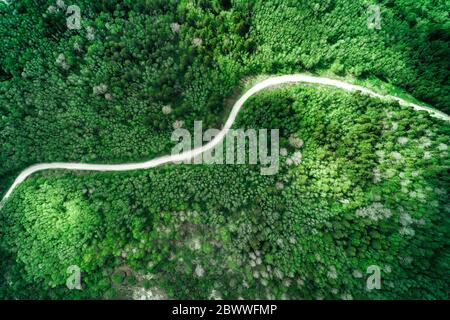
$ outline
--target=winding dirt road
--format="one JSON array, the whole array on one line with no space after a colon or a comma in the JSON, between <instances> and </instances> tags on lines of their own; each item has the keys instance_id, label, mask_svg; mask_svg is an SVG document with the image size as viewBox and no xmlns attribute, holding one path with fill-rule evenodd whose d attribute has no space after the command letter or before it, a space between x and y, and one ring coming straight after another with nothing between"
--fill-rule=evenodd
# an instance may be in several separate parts
<instances>
[{"instance_id":1,"label":"winding dirt road","mask_svg":"<svg viewBox=\"0 0 450 320\"><path fill-rule=\"evenodd\" d=\"M428 111L432 116L446 121L450 121L450 117L446 114L428 107L407 102L400 98L392 96L384 96L364 87L355 85L341 81L323 77L319 77L302 74L296 74L294 75L276 76L264 80L256 84L251 88L235 103L227 120L223 128L217 136L209 143L199 148L176 155L168 155L144 162L138 163L108 164L66 163L57 163L59 162L37 164L29 167L22 171L4 196L0 204L0 210L14 190L28 177L33 174L40 171L54 169L76 170L83 171L128 171L153 168L164 164L185 161L193 158L213 148L222 141L233 124L240 110L247 100L257 93L267 88L279 85L291 83L303 83L330 86L347 91L358 91L376 98L394 100L398 101L402 105L408 106L418 111Z\"/></svg>"}]
</instances>

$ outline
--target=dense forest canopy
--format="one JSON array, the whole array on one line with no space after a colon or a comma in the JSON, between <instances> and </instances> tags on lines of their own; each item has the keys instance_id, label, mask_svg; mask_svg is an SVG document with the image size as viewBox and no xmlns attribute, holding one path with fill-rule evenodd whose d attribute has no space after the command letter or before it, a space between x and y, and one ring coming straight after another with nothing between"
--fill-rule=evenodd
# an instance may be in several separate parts
<instances>
[{"instance_id":1,"label":"dense forest canopy","mask_svg":"<svg viewBox=\"0 0 450 320\"><path fill-rule=\"evenodd\" d=\"M98 174L51 171L33 175L20 186L0 212L0 299L156 298L305 299L448 299L450 261L449 174L450 124L394 103L326 88L301 85L284 87L257 94L244 106L234 126L238 128L279 128L282 151L280 173L262 177L258 166L174 165L139 172ZM190 130L195 120L204 120L204 127L221 128L232 104L248 82L262 74L287 74L304 72L390 86L396 93L414 98L444 112L450 113L449 63L449 10L446 0L384 0L380 1L310 0L107 0L22 0L0 5L0 194L6 190L19 171L34 163L56 161L111 163L146 160L169 152L173 146L170 137L174 128L181 125ZM381 290L366 290L367 267L374 265L381 268L383 283ZM68 266L78 265L82 272L82 290L69 290L66 286ZM381 7L381 29L372 29L367 26L369 4ZM68 6L80 7L80 28L67 28Z\"/></svg>"}]
</instances>

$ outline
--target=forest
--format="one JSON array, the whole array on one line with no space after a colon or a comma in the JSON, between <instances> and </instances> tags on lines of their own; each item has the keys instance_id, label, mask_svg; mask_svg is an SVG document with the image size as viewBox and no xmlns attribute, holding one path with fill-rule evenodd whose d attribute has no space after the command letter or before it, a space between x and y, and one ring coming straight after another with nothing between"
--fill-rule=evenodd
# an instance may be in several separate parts
<instances>
[{"instance_id":1,"label":"forest","mask_svg":"<svg viewBox=\"0 0 450 320\"><path fill-rule=\"evenodd\" d=\"M262 176L258 165L168 165L148 170L119 173L48 171L31 176L17 189L0 212L0 299L430 299L449 299L450 231L449 123L392 102L318 86L296 85L267 90L253 97L240 112L234 128L276 128L280 130L281 166L277 176ZM386 83L398 93L450 114L448 3L444 0L300 0L57 0L23 0L0 4L0 194L6 191L20 171L36 162L75 161L94 163L116 163L147 160L170 152L173 145L170 136L175 127L193 128L194 121L203 121L205 127L220 129L232 105L251 80L263 75L307 73L369 83ZM381 269L382 287L378 290L366 290L367 268L375 265ZM69 290L66 285L68 267L76 265L82 272L82 290ZM379 5L382 14L381 29L367 28L367 5ZM80 7L80 29L67 28L67 7L73 5Z\"/></svg>"}]
</instances>

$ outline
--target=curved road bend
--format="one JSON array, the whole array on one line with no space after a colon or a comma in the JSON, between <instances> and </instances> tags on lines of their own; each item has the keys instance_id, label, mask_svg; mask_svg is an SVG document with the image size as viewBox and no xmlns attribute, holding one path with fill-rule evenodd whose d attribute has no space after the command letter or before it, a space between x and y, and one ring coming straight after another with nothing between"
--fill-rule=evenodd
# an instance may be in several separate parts
<instances>
[{"instance_id":1,"label":"curved road bend","mask_svg":"<svg viewBox=\"0 0 450 320\"><path fill-rule=\"evenodd\" d=\"M240 110L247 100L257 93L267 88L283 84L294 83L305 83L329 86L341 89L347 91L357 91L370 96L382 99L396 100L401 104L412 108L418 111L428 111L432 116L446 121L450 121L450 117L444 113L428 107L407 102L400 98L392 96L384 96L364 87L347 83L339 80L335 80L323 77L319 77L302 74L296 74L292 75L277 76L266 79L256 84L251 88L235 103L227 120L223 128L217 136L207 144L199 148L176 155L168 155L156 158L145 162L137 163L111 164L64 163L57 163L59 162L35 164L22 171L4 196L0 204L0 210L6 201L17 187L29 176L39 171L54 169L58 169L92 171L128 171L153 168L164 164L184 161L196 157L204 152L213 148L221 142L233 124Z\"/></svg>"}]
</instances>

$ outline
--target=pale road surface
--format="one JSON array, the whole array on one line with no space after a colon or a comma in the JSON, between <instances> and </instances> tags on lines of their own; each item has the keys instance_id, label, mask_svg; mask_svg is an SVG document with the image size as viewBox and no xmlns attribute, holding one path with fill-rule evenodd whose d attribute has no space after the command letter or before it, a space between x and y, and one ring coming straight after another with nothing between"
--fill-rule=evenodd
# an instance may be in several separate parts
<instances>
[{"instance_id":1,"label":"pale road surface","mask_svg":"<svg viewBox=\"0 0 450 320\"><path fill-rule=\"evenodd\" d=\"M185 161L193 158L213 148L221 142L235 121L239 111L247 100L255 94L267 88L283 84L296 83L303 83L329 86L349 91L358 91L373 97L384 99L396 100L401 104L412 108L417 111L421 110L429 112L432 116L446 121L450 121L450 117L444 113L425 106L422 106L407 102L401 98L390 96L384 96L364 87L347 83L342 81L302 74L297 74L293 75L275 76L264 80L256 84L251 88L235 103L227 120L223 128L215 138L205 145L187 152L175 155L168 155L144 162L138 163L108 164L66 163L43 163L34 165L27 168L21 172L5 195L0 203L0 210L14 190L28 177L34 173L40 171L52 169L80 170L87 171L128 171L153 168L164 164Z\"/></svg>"}]
</instances>

